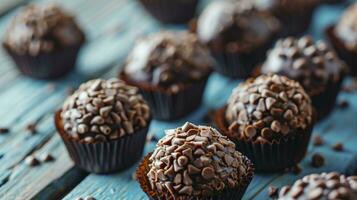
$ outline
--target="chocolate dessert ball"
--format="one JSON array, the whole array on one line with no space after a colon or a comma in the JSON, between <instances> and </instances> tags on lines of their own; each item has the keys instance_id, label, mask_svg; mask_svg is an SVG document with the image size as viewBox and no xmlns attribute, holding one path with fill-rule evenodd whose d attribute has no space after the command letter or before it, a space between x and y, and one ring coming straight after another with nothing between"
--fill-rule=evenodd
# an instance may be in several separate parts
<instances>
[{"instance_id":1,"label":"chocolate dessert ball","mask_svg":"<svg viewBox=\"0 0 357 200\"><path fill-rule=\"evenodd\" d=\"M85 36L73 16L59 6L53 5L28 5L20 13L15 16L5 34L3 44L4 47L22 73L35 78L46 79L58 78L69 72L74 67L78 52L85 40Z\"/></svg>"},{"instance_id":2,"label":"chocolate dessert ball","mask_svg":"<svg viewBox=\"0 0 357 200\"><path fill-rule=\"evenodd\" d=\"M324 173L318 174L311 174L306 176L301 179L297 180L292 186L285 186L281 188L278 200L292 200L290 199L299 200L335 200L339 199L348 200L352 200L357 199L357 177L353 176L347 177L336 172Z\"/></svg>"},{"instance_id":3,"label":"chocolate dessert ball","mask_svg":"<svg viewBox=\"0 0 357 200\"><path fill-rule=\"evenodd\" d=\"M318 118L321 119L327 116L332 111L346 71L346 65L337 56L335 52L325 43L321 41L314 42L312 38L308 36L297 38L289 37L278 41L273 49L269 52L266 60L262 66L261 71L263 73L277 73L288 77L299 82L310 96L313 104L317 111Z\"/></svg>"},{"instance_id":4,"label":"chocolate dessert ball","mask_svg":"<svg viewBox=\"0 0 357 200\"><path fill-rule=\"evenodd\" d=\"M207 7L200 16L197 23L197 34L201 42L207 45L210 49L213 56L219 65L214 68L220 73L233 78L245 78L249 76L253 68L259 63L263 61L266 51L270 46L280 28L278 20L267 12L257 10L251 1L215 1L207 6Z\"/></svg>"},{"instance_id":5,"label":"chocolate dessert ball","mask_svg":"<svg viewBox=\"0 0 357 200\"><path fill-rule=\"evenodd\" d=\"M184 199L192 199L196 198L203 199L216 199L218 196L221 199L240 199L244 192L252 177L253 170L252 166L249 162L242 154L235 150L235 144L222 135L213 128L205 126L197 126L191 123L187 123L180 127L175 129L167 130L165 136L158 143L155 149L148 159L148 166L146 174L149 186L151 192L145 191L155 200L159 196L167 198ZM143 177L139 176L139 181L143 183L140 179Z\"/></svg>"}]
</instances>

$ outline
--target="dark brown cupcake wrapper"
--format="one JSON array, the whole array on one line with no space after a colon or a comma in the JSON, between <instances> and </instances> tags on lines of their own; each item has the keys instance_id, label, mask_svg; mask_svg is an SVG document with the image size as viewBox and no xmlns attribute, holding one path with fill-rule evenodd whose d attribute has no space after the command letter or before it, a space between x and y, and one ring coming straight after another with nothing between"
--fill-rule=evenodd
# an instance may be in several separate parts
<instances>
[{"instance_id":1,"label":"dark brown cupcake wrapper","mask_svg":"<svg viewBox=\"0 0 357 200\"><path fill-rule=\"evenodd\" d=\"M120 78L128 83L128 84L133 85L139 88L144 98L149 104L152 111L155 119L164 120L173 120L181 118L191 113L201 105L202 99L204 91L209 75L204 78L198 82L190 85L186 85L182 88L176 93L167 90L163 90L157 87L147 86L147 84L137 83L131 80L122 73L121 72Z\"/></svg>"},{"instance_id":2,"label":"dark brown cupcake wrapper","mask_svg":"<svg viewBox=\"0 0 357 200\"><path fill-rule=\"evenodd\" d=\"M218 64L213 67L217 72L231 78L240 78L244 79L249 77L253 71L254 67L264 61L266 53L271 46L274 41L275 37L272 37L269 41L259 47L257 47L253 50L249 52L239 52L235 53L231 52L211 52L212 58L213 56Z\"/></svg>"},{"instance_id":3,"label":"dark brown cupcake wrapper","mask_svg":"<svg viewBox=\"0 0 357 200\"><path fill-rule=\"evenodd\" d=\"M263 172L273 172L282 171L287 168L293 167L299 163L304 157L307 151L308 146L310 139L313 127L311 126L306 130L302 131L298 131L294 134L290 136L284 137L282 139L269 142L256 141L239 139L232 134L228 129L224 117L225 108L220 108L222 109L217 110L214 117L214 121L217 127L222 134L228 136L231 140L235 142L237 150L250 159L254 164L256 171Z\"/></svg>"},{"instance_id":4,"label":"dark brown cupcake wrapper","mask_svg":"<svg viewBox=\"0 0 357 200\"><path fill-rule=\"evenodd\" d=\"M317 113L317 121L319 121L329 116L330 113L334 110L337 98L340 90L342 86L343 78L341 76L341 80L337 82L329 82L326 86L326 91L322 92L319 94L312 96L311 97L312 103Z\"/></svg>"},{"instance_id":5,"label":"dark brown cupcake wrapper","mask_svg":"<svg viewBox=\"0 0 357 200\"><path fill-rule=\"evenodd\" d=\"M74 162L76 166L88 172L97 173L114 173L127 168L131 166L141 158L143 151L145 143L148 130L148 127L140 130L132 134L113 140L105 142L87 143L83 143L79 141L66 137L67 136L64 130L61 125L60 120L60 111L55 112L55 124L58 131L66 147L70 157Z\"/></svg>"},{"instance_id":6,"label":"dark brown cupcake wrapper","mask_svg":"<svg viewBox=\"0 0 357 200\"><path fill-rule=\"evenodd\" d=\"M174 197L168 192L163 192L159 193L158 191L152 190L147 174L149 171L149 158L152 154L150 153L145 156L139 165L136 174L137 179L142 189L148 196L152 200L209 200L234 200L232 199L238 200L242 198L253 177L254 173L254 169L253 165L248 158L244 157L244 162L248 167L249 165L247 175L243 179L241 183L238 187L230 189L226 189L212 196L208 197L196 197L184 195Z\"/></svg>"},{"instance_id":7,"label":"dark brown cupcake wrapper","mask_svg":"<svg viewBox=\"0 0 357 200\"><path fill-rule=\"evenodd\" d=\"M280 11L273 11L275 16L278 18L281 23L283 28L281 34L280 32L280 37L295 36L301 35L302 34L308 31L311 23L313 14L315 9L315 7L311 8L307 8L303 10L292 12L284 11L278 10Z\"/></svg>"},{"instance_id":8,"label":"dark brown cupcake wrapper","mask_svg":"<svg viewBox=\"0 0 357 200\"><path fill-rule=\"evenodd\" d=\"M54 79L62 77L73 69L74 69L78 54L83 43L77 45L61 49L58 49L48 53L42 52L35 56L32 56L28 54L20 55L4 45L6 50L9 55L13 60L20 72L25 75L33 78L42 79Z\"/></svg>"},{"instance_id":9,"label":"dark brown cupcake wrapper","mask_svg":"<svg viewBox=\"0 0 357 200\"><path fill-rule=\"evenodd\" d=\"M194 17L196 11L197 3L198 5L198 0L192 0L188 1L178 0L140 0L141 3L150 14L158 20L164 23L185 23L187 22Z\"/></svg>"},{"instance_id":10,"label":"dark brown cupcake wrapper","mask_svg":"<svg viewBox=\"0 0 357 200\"><path fill-rule=\"evenodd\" d=\"M347 65L348 65L350 70L350 74L353 76L357 76L357 49L356 51L352 51L348 49L344 43L337 37L334 31L335 30L335 26L333 25L326 28L325 33L330 43L337 53L339 57L340 58L345 61Z\"/></svg>"},{"instance_id":11,"label":"dark brown cupcake wrapper","mask_svg":"<svg viewBox=\"0 0 357 200\"><path fill-rule=\"evenodd\" d=\"M322 0L322 3L329 4L339 4L344 3L347 1L345 0Z\"/></svg>"}]
</instances>

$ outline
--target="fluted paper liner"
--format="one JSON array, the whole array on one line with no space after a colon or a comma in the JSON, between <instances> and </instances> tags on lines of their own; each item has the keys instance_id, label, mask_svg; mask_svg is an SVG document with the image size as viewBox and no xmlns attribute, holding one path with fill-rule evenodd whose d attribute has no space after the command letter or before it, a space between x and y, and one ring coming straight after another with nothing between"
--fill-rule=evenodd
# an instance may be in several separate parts
<instances>
[{"instance_id":1,"label":"fluted paper liner","mask_svg":"<svg viewBox=\"0 0 357 200\"><path fill-rule=\"evenodd\" d=\"M133 85L139 88L144 98L148 103L153 113L153 118L161 120L173 120L181 118L191 113L200 106L205 88L209 75L197 82L193 83L189 85L184 85L183 88L179 89L177 93L163 89L157 86L152 86L148 83L139 83L131 80L122 72L119 77L130 85Z\"/></svg>"},{"instance_id":2,"label":"fluted paper liner","mask_svg":"<svg viewBox=\"0 0 357 200\"><path fill-rule=\"evenodd\" d=\"M337 37L334 31L335 30L335 26L333 25L331 26L329 26L325 31L325 33L330 43L337 53L339 57L340 58L345 61L347 65L348 65L350 70L350 74L353 76L357 76L357 50L353 51L348 49L344 43Z\"/></svg>"},{"instance_id":3,"label":"fluted paper liner","mask_svg":"<svg viewBox=\"0 0 357 200\"><path fill-rule=\"evenodd\" d=\"M74 139L69 138L63 127L60 116L61 110L60 110L55 113L55 124L58 131L66 147L70 157L74 162L76 166L88 172L99 173L113 173L128 168L140 159L142 155L145 143L148 130L148 126L132 134L121 137L115 140L109 140L105 142L84 143Z\"/></svg>"},{"instance_id":4,"label":"fluted paper liner","mask_svg":"<svg viewBox=\"0 0 357 200\"><path fill-rule=\"evenodd\" d=\"M77 45L68 47L61 49L56 49L52 52L46 53L41 51L37 56L32 56L27 53L22 55L12 51L12 50L4 45L6 51L13 60L20 72L25 75L33 78L42 79L54 79L62 77L73 69L74 69L77 58L77 56L82 45L82 43Z\"/></svg>"},{"instance_id":5,"label":"fluted paper liner","mask_svg":"<svg viewBox=\"0 0 357 200\"><path fill-rule=\"evenodd\" d=\"M252 73L254 68L260 63L264 61L266 53L271 46L274 41L275 37L273 35L270 39L263 44L259 46L255 47L251 50L242 50L239 52L230 52L214 50L211 50L211 54L218 64L217 66L214 66L215 70L219 73L231 78L242 78L244 79L250 77Z\"/></svg>"},{"instance_id":6,"label":"fluted paper liner","mask_svg":"<svg viewBox=\"0 0 357 200\"><path fill-rule=\"evenodd\" d=\"M229 200L234 199L238 200L242 198L245 192L253 177L254 169L253 165L248 158L244 157L243 159L244 163L248 166L248 171L245 177L243 177L240 185L235 188L226 189L212 196L208 197L196 197L184 195L174 197L168 192L163 192L159 193L159 192L152 189L147 175L150 169L149 166L149 158L152 153L149 153L140 163L136 172L136 176L141 188L148 196L152 200L203 200L207 199L214 200Z\"/></svg>"},{"instance_id":7,"label":"fluted paper liner","mask_svg":"<svg viewBox=\"0 0 357 200\"><path fill-rule=\"evenodd\" d=\"M225 108L220 108L222 109L217 110L214 117L214 121L217 127L222 134L230 138L236 145L237 150L249 158L254 164L256 171L265 172L270 172L283 171L284 169L292 167L298 164L304 157L307 151L308 146L312 131L312 126L306 130L302 131L297 131L289 136L284 137L279 140L275 140L271 142L264 142L240 139L233 136L234 133L232 133L229 131L225 121L224 112L225 114Z\"/></svg>"},{"instance_id":8,"label":"fluted paper liner","mask_svg":"<svg viewBox=\"0 0 357 200\"><path fill-rule=\"evenodd\" d=\"M197 3L198 5L198 0L191 0L187 1L177 0L139 0L146 10L154 17L158 20L164 23L185 23L189 21L190 19L194 17L196 11Z\"/></svg>"},{"instance_id":9,"label":"fluted paper liner","mask_svg":"<svg viewBox=\"0 0 357 200\"><path fill-rule=\"evenodd\" d=\"M283 10L273 11L274 15L279 19L282 24L282 32L280 33L280 37L297 36L302 34L306 32L309 28L311 24L312 18L315 8L316 7L312 7L310 8L305 8L302 12L301 10L297 12L298 11L288 12Z\"/></svg>"}]
</instances>

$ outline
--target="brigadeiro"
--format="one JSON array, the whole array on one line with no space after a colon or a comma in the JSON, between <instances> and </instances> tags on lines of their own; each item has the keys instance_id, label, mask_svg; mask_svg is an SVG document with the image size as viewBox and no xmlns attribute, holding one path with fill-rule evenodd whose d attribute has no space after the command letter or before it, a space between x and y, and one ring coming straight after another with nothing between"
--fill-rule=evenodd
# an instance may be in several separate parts
<instances>
[{"instance_id":1,"label":"brigadeiro","mask_svg":"<svg viewBox=\"0 0 357 200\"><path fill-rule=\"evenodd\" d=\"M262 73L277 73L288 77L299 82L310 96L314 107L316 107L318 119L321 119L327 116L333 109L345 75L347 71L347 68L344 62L339 59L336 54L327 44L322 41L314 42L312 38L308 36L303 36L305 37L297 38L289 37L278 41L273 49L269 52L266 60L263 64L261 70Z\"/></svg>"},{"instance_id":2,"label":"brigadeiro","mask_svg":"<svg viewBox=\"0 0 357 200\"><path fill-rule=\"evenodd\" d=\"M281 36L299 35L307 31L308 31L309 27L311 23L313 14L315 9L322 2L319 0L254 0L255 4L259 9L268 11L274 14L279 20L282 24L282 29Z\"/></svg>"},{"instance_id":3,"label":"brigadeiro","mask_svg":"<svg viewBox=\"0 0 357 200\"><path fill-rule=\"evenodd\" d=\"M216 71L229 77L236 78L247 78L250 74L255 65L263 61L267 50L271 45L276 35L280 28L280 25L277 19L268 13L263 11L258 11L250 1L215 1L206 8L200 16L197 22L197 34L201 42L207 45L210 49L211 53L219 65L215 66Z\"/></svg>"},{"instance_id":4,"label":"brigadeiro","mask_svg":"<svg viewBox=\"0 0 357 200\"><path fill-rule=\"evenodd\" d=\"M280 189L278 200L335 200L353 200L357 199L357 176L350 176L348 177L337 172L333 172L327 173L326 172L319 174L311 174L306 176L301 179L297 180L292 186L285 186Z\"/></svg>"},{"instance_id":5,"label":"brigadeiro","mask_svg":"<svg viewBox=\"0 0 357 200\"><path fill-rule=\"evenodd\" d=\"M140 185L144 192L153 200L188 199L211 199L216 200L237 199L241 199L247 187L252 179L254 170L250 161L239 152L235 150L235 144L216 130L210 127L204 126L197 126L190 123L186 123L181 127L165 131L166 135L158 142L154 151L146 156L138 167L137 174L137 178Z\"/></svg>"},{"instance_id":6,"label":"brigadeiro","mask_svg":"<svg viewBox=\"0 0 357 200\"><path fill-rule=\"evenodd\" d=\"M205 86L211 71L211 67L215 64L209 53L207 48L200 44L194 34L187 32L160 32L139 41L134 48L128 58L120 75L120 77L128 83L141 89L143 95L148 102L153 111L153 114L156 119L167 120L178 119L190 113L200 106Z\"/></svg>"},{"instance_id":7,"label":"brigadeiro","mask_svg":"<svg viewBox=\"0 0 357 200\"><path fill-rule=\"evenodd\" d=\"M24 8L13 20L6 32L3 42L3 46L19 69L22 74L35 78L42 79L51 79L58 78L64 75L74 68L78 53L82 45L85 41L85 36L73 16L72 16L60 7L55 5L29 5Z\"/></svg>"},{"instance_id":8,"label":"brigadeiro","mask_svg":"<svg viewBox=\"0 0 357 200\"><path fill-rule=\"evenodd\" d=\"M357 76L357 18L357 3L350 6L344 13L338 23L327 28L326 31L327 36L330 42L335 49L339 56L341 58L345 61L350 68L350 71L353 76Z\"/></svg>"},{"instance_id":9,"label":"brigadeiro","mask_svg":"<svg viewBox=\"0 0 357 200\"><path fill-rule=\"evenodd\" d=\"M149 125L151 120L149 107L140 94L136 87L126 85L123 81L115 78L109 80L95 79L82 84L76 92L66 99L62 107L55 115L55 125L67 148L69 154L76 166L89 172L102 173L116 172L133 164L141 157L143 150Z\"/></svg>"},{"instance_id":10,"label":"brigadeiro","mask_svg":"<svg viewBox=\"0 0 357 200\"><path fill-rule=\"evenodd\" d=\"M187 22L194 17L199 0L139 0L139 1L148 12L155 18L161 22L166 23L185 23Z\"/></svg>"},{"instance_id":11,"label":"brigadeiro","mask_svg":"<svg viewBox=\"0 0 357 200\"><path fill-rule=\"evenodd\" d=\"M310 98L298 82L294 81L283 76L269 74L249 79L245 82L238 85L233 91L225 107L217 111L214 118L216 124L222 134L227 136L236 143L238 151L247 156L254 163L256 170L268 172L275 171L280 171L294 166L302 160L306 153L314 122L314 116Z\"/></svg>"}]
</instances>

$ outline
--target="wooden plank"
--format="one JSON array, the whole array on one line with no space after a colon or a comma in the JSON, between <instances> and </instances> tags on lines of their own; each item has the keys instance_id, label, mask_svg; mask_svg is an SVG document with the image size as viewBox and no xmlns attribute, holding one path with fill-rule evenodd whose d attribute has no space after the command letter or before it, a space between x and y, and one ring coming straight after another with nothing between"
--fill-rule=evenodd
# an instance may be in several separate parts
<instances>
[{"instance_id":1,"label":"wooden plank","mask_svg":"<svg viewBox=\"0 0 357 200\"><path fill-rule=\"evenodd\" d=\"M1 188L0 193L0 199L31 199L36 197L36 199L50 199L44 197L49 197L52 199L59 197L63 192L69 189L87 174L78 169L73 169L73 165L66 154L63 155L64 147L60 141L61 140L56 133L42 149L34 152L33 155L38 157L45 152L50 152L55 158L55 160L47 163L42 163L38 166L30 167L23 162L19 163L8 175ZM40 192L44 189L42 188L47 188L53 192L49 195ZM64 179L63 176L70 176ZM70 168L71 172L67 173Z\"/></svg>"},{"instance_id":2,"label":"wooden plank","mask_svg":"<svg viewBox=\"0 0 357 200\"><path fill-rule=\"evenodd\" d=\"M31 80L17 75L16 71L10 71L12 64L7 64L4 72L9 70L8 74L13 76L3 82L11 86L5 88L3 93L0 85L0 105L7 105L0 108L0 116L6 116L0 123L13 127L13 131L7 136L0 136L0 198L8 199L16 196L19 199L52 199L64 193L85 176L73 167L73 163L69 160L61 141L57 136L53 136L52 112L64 99L66 85L76 85L85 80L96 77L104 73L104 77L116 76L119 69L112 64L122 62L136 38L144 34L158 30L160 25L150 18L138 8L137 2L125 0L99 2L94 0L69 1L53 0L62 3L71 10L79 14L79 19L89 33L90 42L86 46L80 57L78 70L62 80L54 82L58 87L53 91L49 91L46 82ZM135 168L135 165L131 169L112 176L90 175L73 190L65 199L73 199L79 196L84 197L88 195L94 196L100 199L147 199L145 195L141 192L136 182L131 180L131 175ZM162 138L164 129L173 128L182 124L187 120L197 123L204 123L203 118L210 109L219 107L224 104L232 89L237 85L238 81L232 81L214 73L210 79L203 104L198 110L186 118L175 122L168 123L153 121L150 132ZM297 177L290 175L282 177L281 174L269 175L257 175L248 189L245 198L263 198L264 188L269 184L280 184L291 181ZM54 162L30 169L22 162L27 155L40 153L38 151L49 151L59 158ZM322 132L328 131L325 136L330 143L336 139L336 127L331 125L335 118L334 116L326 122L320 124L317 130ZM29 137L23 128L29 123L41 119L39 126L39 134ZM352 159L352 152L346 152L336 155L328 147L324 147L330 163L330 158L340 157L348 160ZM349 134L339 138L346 142L347 149L352 151L355 138ZM146 148L146 152L150 151L155 147L151 142ZM0 22L0 29L5 23L5 17ZM312 147L309 152L309 156L315 151ZM308 161L304 160L303 165L308 165ZM347 132L351 129L340 129ZM346 116L343 112L339 117ZM355 97L349 99L357 101ZM328 169L335 169L333 165ZM0 64L2 59L0 51ZM355 111L356 106L352 105ZM16 112L12 111L16 108Z\"/></svg>"},{"instance_id":3,"label":"wooden plank","mask_svg":"<svg viewBox=\"0 0 357 200\"><path fill-rule=\"evenodd\" d=\"M105 45L106 50L112 51L112 57L101 58L101 62L93 63L89 66L82 64L87 71L74 73L64 79L57 82L55 91L49 91L46 82L23 79L15 86L0 94L6 97L18 95L23 95L17 97L18 101L14 101L9 98L3 98L4 104L9 105L17 105L17 112L1 122L10 125L14 125L13 130L10 134L0 139L0 152L7 152L2 155L0 162L5 164L0 166L0 179L3 183L0 188L0 197L7 198L17 194L19 199L28 199L28 197L34 197L42 199L49 199L46 197L54 197L58 192L58 188L63 193L64 186L76 183L77 170L73 167L73 163L68 160L62 158L58 161L40 170L43 174L39 174L36 170L29 170L25 167L18 167L23 165L24 158L43 145L48 143L53 134L54 129L52 121L52 114L47 114L52 112L62 101L65 96L65 87L69 84L78 84L86 79L99 76L104 71L100 69L103 63L112 63L117 58L124 58L136 38L147 32L153 31L152 26L150 23L135 30L132 28L128 27L128 31L122 33L122 37L112 37L92 43L97 45L88 45L83 56L90 56L94 55L99 56L98 49ZM42 181L35 189L28 188L19 193L19 187L14 187L24 173L29 181ZM33 136L29 136L23 129L25 125L42 117L45 116L39 124L39 133ZM67 156L60 140L55 140L51 145L60 146L63 148L57 150L59 154ZM127 21L132 22L140 20L140 14ZM7 114L13 108L9 107L0 111ZM117 24L113 21L107 24L108 28ZM61 166L65 166L62 171L57 171ZM25 97L31 93L30 99ZM47 173L53 173L49 178ZM104 55L105 51L99 51ZM56 184L51 182L57 180ZM13 175L18 173L20 176ZM127 15L126 11L122 13ZM97 68L95 70L90 68ZM30 88L27 87L31 84Z\"/></svg>"}]
</instances>

